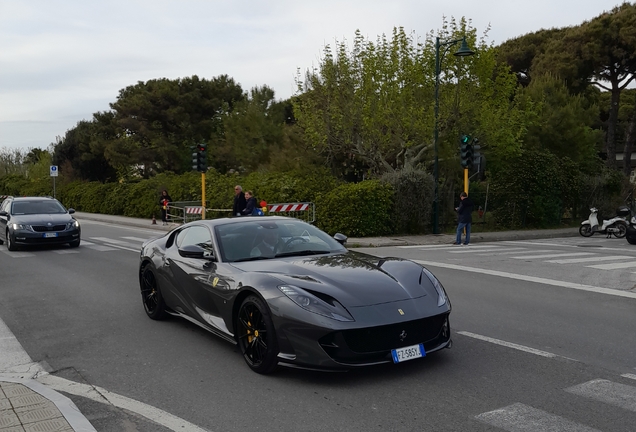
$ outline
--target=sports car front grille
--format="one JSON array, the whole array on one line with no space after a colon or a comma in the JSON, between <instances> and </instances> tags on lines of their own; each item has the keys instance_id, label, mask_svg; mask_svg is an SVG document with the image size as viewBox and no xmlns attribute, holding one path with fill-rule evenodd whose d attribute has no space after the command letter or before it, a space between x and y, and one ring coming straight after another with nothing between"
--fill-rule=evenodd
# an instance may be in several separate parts
<instances>
[{"instance_id":1,"label":"sports car front grille","mask_svg":"<svg viewBox=\"0 0 636 432\"><path fill-rule=\"evenodd\" d=\"M61 231L65 230L66 226L67 225L55 225L48 227L50 226L38 225L32 225L32 227L33 231L38 232L60 231Z\"/></svg>"},{"instance_id":2,"label":"sports car front grille","mask_svg":"<svg viewBox=\"0 0 636 432\"><path fill-rule=\"evenodd\" d=\"M377 362L390 359L390 353L392 349L423 343L427 351L438 347L450 339L450 327L448 323L448 313L440 315L396 324L359 329L345 330L331 333L321 338L319 342L327 354L338 362L352 364L370 362Z\"/></svg>"}]
</instances>

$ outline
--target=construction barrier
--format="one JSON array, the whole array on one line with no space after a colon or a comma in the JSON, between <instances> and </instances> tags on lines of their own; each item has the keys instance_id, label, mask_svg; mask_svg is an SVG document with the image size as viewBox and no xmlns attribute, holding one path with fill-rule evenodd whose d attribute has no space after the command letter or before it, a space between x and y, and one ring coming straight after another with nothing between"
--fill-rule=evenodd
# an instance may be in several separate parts
<instances>
[{"instance_id":1,"label":"construction barrier","mask_svg":"<svg viewBox=\"0 0 636 432\"><path fill-rule=\"evenodd\" d=\"M315 222L315 204L311 202L300 202L296 203L276 203L267 205L267 214L278 214L299 219L312 224Z\"/></svg>"}]
</instances>

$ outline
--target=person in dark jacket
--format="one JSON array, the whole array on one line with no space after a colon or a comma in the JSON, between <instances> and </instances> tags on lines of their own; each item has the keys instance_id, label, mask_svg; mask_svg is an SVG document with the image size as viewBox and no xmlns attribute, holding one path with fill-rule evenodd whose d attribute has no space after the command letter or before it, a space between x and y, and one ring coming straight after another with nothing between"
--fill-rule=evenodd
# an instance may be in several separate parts
<instances>
[{"instance_id":1,"label":"person in dark jacket","mask_svg":"<svg viewBox=\"0 0 636 432\"><path fill-rule=\"evenodd\" d=\"M167 190L163 189L161 193L159 202L161 210L162 219L163 225L168 225L169 216L168 211L169 205L172 200L167 191Z\"/></svg>"},{"instance_id":2,"label":"person in dark jacket","mask_svg":"<svg viewBox=\"0 0 636 432\"><path fill-rule=\"evenodd\" d=\"M246 199L244 194L240 185L236 185L234 188L235 193L232 214L232 216L241 216L243 211L246 206Z\"/></svg>"},{"instance_id":3,"label":"person in dark jacket","mask_svg":"<svg viewBox=\"0 0 636 432\"><path fill-rule=\"evenodd\" d=\"M243 216L247 216L252 215L254 211L256 208L257 202L256 204L256 199L253 195L252 191L250 190L245 192L246 205L244 209L243 209L241 213Z\"/></svg>"},{"instance_id":4,"label":"person in dark jacket","mask_svg":"<svg viewBox=\"0 0 636 432\"><path fill-rule=\"evenodd\" d=\"M460 202L459 207L455 208L458 214L458 224L456 234L456 241L452 244L459 245L461 244L461 237L463 229L466 228L466 232L464 245L468 245L470 241L470 236L472 220L472 213L474 208L474 204L465 191L460 194Z\"/></svg>"}]
</instances>

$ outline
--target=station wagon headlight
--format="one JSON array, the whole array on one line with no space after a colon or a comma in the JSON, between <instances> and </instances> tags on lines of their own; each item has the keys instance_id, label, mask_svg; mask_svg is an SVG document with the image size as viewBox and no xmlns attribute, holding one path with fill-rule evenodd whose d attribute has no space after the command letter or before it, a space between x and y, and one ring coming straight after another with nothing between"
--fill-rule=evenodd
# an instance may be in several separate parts
<instances>
[{"instance_id":1,"label":"station wagon headlight","mask_svg":"<svg viewBox=\"0 0 636 432\"><path fill-rule=\"evenodd\" d=\"M25 224L21 224L13 223L11 226L13 230L27 230L31 227L30 226Z\"/></svg>"},{"instance_id":2,"label":"station wagon headlight","mask_svg":"<svg viewBox=\"0 0 636 432\"><path fill-rule=\"evenodd\" d=\"M443 287L439 281L430 271L423 267L422 271L428 278L436 289L438 296L437 306L439 307L444 305L448 300L447 296Z\"/></svg>"},{"instance_id":3,"label":"station wagon headlight","mask_svg":"<svg viewBox=\"0 0 636 432\"><path fill-rule=\"evenodd\" d=\"M74 227L77 228L79 228L79 222L76 220L71 221L73 222L68 222L66 225L66 229L70 229Z\"/></svg>"},{"instance_id":4,"label":"station wagon headlight","mask_svg":"<svg viewBox=\"0 0 636 432\"><path fill-rule=\"evenodd\" d=\"M340 303L333 299L329 302L321 299L305 290L295 286L289 285L284 285L278 287L285 295L300 307L310 312L340 321L355 321L349 313Z\"/></svg>"}]
</instances>

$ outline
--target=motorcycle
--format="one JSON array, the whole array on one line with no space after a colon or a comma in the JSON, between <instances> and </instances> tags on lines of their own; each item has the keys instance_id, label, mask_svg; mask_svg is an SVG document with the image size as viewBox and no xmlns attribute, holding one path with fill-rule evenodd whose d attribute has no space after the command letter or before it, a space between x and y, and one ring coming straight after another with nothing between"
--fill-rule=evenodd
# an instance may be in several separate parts
<instances>
[{"instance_id":1,"label":"motorcycle","mask_svg":"<svg viewBox=\"0 0 636 432\"><path fill-rule=\"evenodd\" d=\"M595 233L606 234L608 239L613 235L618 238L622 238L626 237L628 221L627 217L630 213L630 210L626 207L620 207L616 216L608 220L603 220L602 226L599 226L598 217L598 209L591 207L588 219L582 222L578 232L584 237L590 237Z\"/></svg>"}]
</instances>

